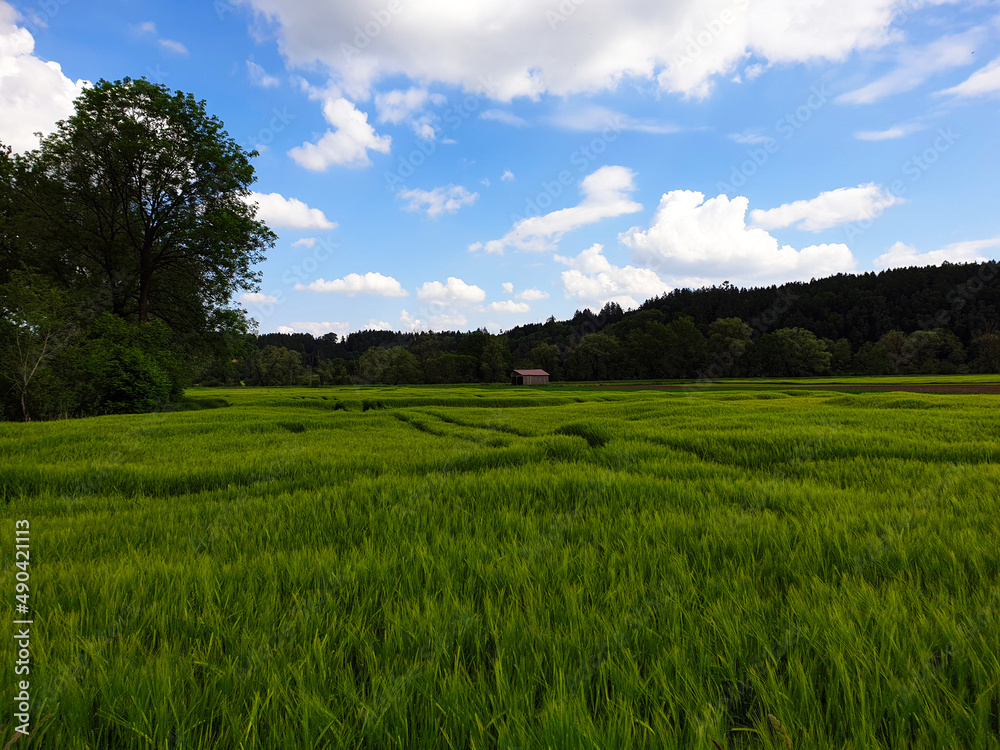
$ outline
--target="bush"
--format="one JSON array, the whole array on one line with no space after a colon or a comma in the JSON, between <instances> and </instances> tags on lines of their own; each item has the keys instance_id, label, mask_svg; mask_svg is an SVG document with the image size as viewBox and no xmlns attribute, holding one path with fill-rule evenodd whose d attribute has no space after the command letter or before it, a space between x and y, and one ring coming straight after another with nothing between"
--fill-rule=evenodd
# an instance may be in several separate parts
<instances>
[{"instance_id":1,"label":"bush","mask_svg":"<svg viewBox=\"0 0 1000 750\"><path fill-rule=\"evenodd\" d=\"M161 321L133 324L106 313L99 317L83 336L62 354L54 370L65 385L64 394L68 412L80 415L145 412L153 411L182 396L184 383L181 362L172 350L173 336L169 328Z\"/></svg>"}]
</instances>

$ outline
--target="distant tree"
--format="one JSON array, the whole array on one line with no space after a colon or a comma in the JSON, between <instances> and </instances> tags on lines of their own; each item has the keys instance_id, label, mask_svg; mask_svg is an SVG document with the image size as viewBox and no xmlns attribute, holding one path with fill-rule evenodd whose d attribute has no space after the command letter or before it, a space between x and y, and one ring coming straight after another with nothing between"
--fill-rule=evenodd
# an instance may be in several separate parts
<instances>
[{"instance_id":1,"label":"distant tree","mask_svg":"<svg viewBox=\"0 0 1000 750\"><path fill-rule=\"evenodd\" d=\"M512 357L506 339L496 336L489 336L483 347L479 358L480 362L480 377L485 382L503 382L508 378L512 365Z\"/></svg>"},{"instance_id":2,"label":"distant tree","mask_svg":"<svg viewBox=\"0 0 1000 750\"><path fill-rule=\"evenodd\" d=\"M753 343L753 329L738 317L717 318L709 325L706 346L707 365L704 374L710 378L733 377L745 374L747 362L745 358Z\"/></svg>"},{"instance_id":3,"label":"distant tree","mask_svg":"<svg viewBox=\"0 0 1000 750\"><path fill-rule=\"evenodd\" d=\"M972 341L970 347L971 368L973 372L984 373L1000 373L1000 333L987 333L979 336Z\"/></svg>"},{"instance_id":4,"label":"distant tree","mask_svg":"<svg viewBox=\"0 0 1000 750\"><path fill-rule=\"evenodd\" d=\"M358 383L367 384L384 383L386 373L390 364L390 355L387 349L377 346L373 346L363 353L358 362L357 374L356 379Z\"/></svg>"},{"instance_id":5,"label":"distant tree","mask_svg":"<svg viewBox=\"0 0 1000 750\"><path fill-rule=\"evenodd\" d=\"M815 334L803 328L784 328L762 336L755 347L753 370L753 374L768 377L804 377L828 374L832 357Z\"/></svg>"},{"instance_id":6,"label":"distant tree","mask_svg":"<svg viewBox=\"0 0 1000 750\"><path fill-rule=\"evenodd\" d=\"M552 344L539 344L531 349L529 357L532 369L542 369L549 373L551 380L560 380L561 371L560 355L558 347Z\"/></svg>"},{"instance_id":7,"label":"distant tree","mask_svg":"<svg viewBox=\"0 0 1000 750\"><path fill-rule=\"evenodd\" d=\"M424 374L416 357L401 345L388 350L388 363L382 375L382 382L392 385L420 383L424 381Z\"/></svg>"},{"instance_id":8,"label":"distant tree","mask_svg":"<svg viewBox=\"0 0 1000 750\"><path fill-rule=\"evenodd\" d=\"M882 343L865 342L854 356L852 363L852 371L858 374L873 376L888 375L893 372L893 364L886 346Z\"/></svg>"},{"instance_id":9,"label":"distant tree","mask_svg":"<svg viewBox=\"0 0 1000 750\"><path fill-rule=\"evenodd\" d=\"M622 345L613 337L603 332L586 335L581 341L580 345L568 355L565 368L567 380L606 380L620 377L620 368L623 356Z\"/></svg>"},{"instance_id":10,"label":"distant tree","mask_svg":"<svg viewBox=\"0 0 1000 750\"><path fill-rule=\"evenodd\" d=\"M254 353L245 364L246 374L245 379L248 385L269 386L284 386L298 384L304 372L302 365L302 358L299 352L291 351L284 347L277 347L269 345Z\"/></svg>"}]
</instances>

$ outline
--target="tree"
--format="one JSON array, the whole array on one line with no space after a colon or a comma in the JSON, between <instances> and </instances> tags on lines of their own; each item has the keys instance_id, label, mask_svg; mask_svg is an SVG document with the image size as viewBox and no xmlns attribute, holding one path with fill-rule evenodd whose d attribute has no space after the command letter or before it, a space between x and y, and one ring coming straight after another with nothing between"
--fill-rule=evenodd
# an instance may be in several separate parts
<instances>
[{"instance_id":1,"label":"tree","mask_svg":"<svg viewBox=\"0 0 1000 750\"><path fill-rule=\"evenodd\" d=\"M204 333L220 322L212 313L228 306L237 291L258 291L260 274L252 269L277 238L255 215L255 207L248 200L255 173L249 159L257 153L244 151L224 130L222 122L206 113L205 102L148 81L126 79L112 83L102 80L82 93L71 118L59 122L56 131L42 140L40 148L26 156L18 187L27 200L17 221L34 257L24 262L40 264L71 286L86 286L90 295L116 316L143 322L161 318L177 332Z\"/></svg>"},{"instance_id":2,"label":"tree","mask_svg":"<svg viewBox=\"0 0 1000 750\"><path fill-rule=\"evenodd\" d=\"M544 370L550 374L552 380L559 380L561 367L558 347L552 344L539 344L531 349L529 357L532 367Z\"/></svg>"},{"instance_id":3,"label":"tree","mask_svg":"<svg viewBox=\"0 0 1000 750\"><path fill-rule=\"evenodd\" d=\"M804 377L829 373L832 356L813 332L800 328L784 328L761 337L755 348L753 372L758 375L776 377Z\"/></svg>"},{"instance_id":4,"label":"tree","mask_svg":"<svg viewBox=\"0 0 1000 750\"><path fill-rule=\"evenodd\" d=\"M570 353L566 361L566 378L573 380L603 380L620 377L619 370L623 353L621 345L613 336L605 333L594 333L583 337L579 346Z\"/></svg>"},{"instance_id":5,"label":"tree","mask_svg":"<svg viewBox=\"0 0 1000 750\"><path fill-rule=\"evenodd\" d=\"M48 374L48 365L67 345L76 331L76 326L69 297L65 292L53 287L42 276L15 270L6 283L0 286L0 379L7 381L20 407L21 417L24 421L32 421L29 406L35 385Z\"/></svg>"},{"instance_id":6,"label":"tree","mask_svg":"<svg viewBox=\"0 0 1000 750\"><path fill-rule=\"evenodd\" d=\"M1000 373L1000 333L985 333L974 339L970 345L971 368L974 372L983 373Z\"/></svg>"}]
</instances>

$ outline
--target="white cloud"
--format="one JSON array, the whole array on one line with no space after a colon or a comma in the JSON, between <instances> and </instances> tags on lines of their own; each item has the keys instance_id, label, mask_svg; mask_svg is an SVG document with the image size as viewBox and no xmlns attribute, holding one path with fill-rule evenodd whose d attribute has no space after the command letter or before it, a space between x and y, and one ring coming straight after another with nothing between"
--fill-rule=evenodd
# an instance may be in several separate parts
<instances>
[{"instance_id":1,"label":"white cloud","mask_svg":"<svg viewBox=\"0 0 1000 750\"><path fill-rule=\"evenodd\" d=\"M444 314L428 316L425 320L410 315L406 310L401 310L400 320L404 328L409 331L442 330L456 330L467 326L467 318L456 311Z\"/></svg>"},{"instance_id":2,"label":"white cloud","mask_svg":"<svg viewBox=\"0 0 1000 750\"><path fill-rule=\"evenodd\" d=\"M17 26L18 14L12 5L0 0L0 140L18 152L24 152L38 147L39 141L34 132L51 133L59 120L68 118L74 111L73 102L90 83L83 80L73 81L64 75L58 63L43 61L34 55L34 40L29 30Z\"/></svg>"},{"instance_id":3,"label":"white cloud","mask_svg":"<svg viewBox=\"0 0 1000 750\"><path fill-rule=\"evenodd\" d=\"M311 208L303 202L294 198L287 199L278 193L265 194L253 192L247 197L246 203L258 203L257 217L273 227L281 227L299 229L334 229L338 226L336 222L329 221L323 212L315 208Z\"/></svg>"},{"instance_id":4,"label":"white cloud","mask_svg":"<svg viewBox=\"0 0 1000 750\"><path fill-rule=\"evenodd\" d=\"M560 274L566 298L574 298L600 307L609 301L618 303L625 308L636 308L642 300L670 291L670 287L652 270L630 266L620 267L612 265L603 254L603 245L596 244L573 258L556 255L555 260L572 268Z\"/></svg>"},{"instance_id":5,"label":"white cloud","mask_svg":"<svg viewBox=\"0 0 1000 750\"><path fill-rule=\"evenodd\" d=\"M843 224L877 217L888 208L906 201L872 182L852 188L842 188L821 193L817 198L797 201L767 210L754 209L750 214L752 224L766 230L781 228L793 225L802 230L816 232Z\"/></svg>"},{"instance_id":6,"label":"white cloud","mask_svg":"<svg viewBox=\"0 0 1000 750\"><path fill-rule=\"evenodd\" d=\"M318 238L310 237L308 238L302 238L292 243L292 247L300 247L311 248L315 247Z\"/></svg>"},{"instance_id":7,"label":"white cloud","mask_svg":"<svg viewBox=\"0 0 1000 750\"><path fill-rule=\"evenodd\" d=\"M143 34L156 34L156 24L150 20L131 27L136 33Z\"/></svg>"},{"instance_id":8,"label":"white cloud","mask_svg":"<svg viewBox=\"0 0 1000 750\"><path fill-rule=\"evenodd\" d=\"M507 169L503 173L500 178L502 182L511 182L516 180L515 176L511 170Z\"/></svg>"},{"instance_id":9,"label":"white cloud","mask_svg":"<svg viewBox=\"0 0 1000 750\"><path fill-rule=\"evenodd\" d=\"M752 145L764 143L772 139L772 136L767 135L751 131L745 131L742 133L735 133L728 136L729 138L737 143L745 145Z\"/></svg>"},{"instance_id":10,"label":"white cloud","mask_svg":"<svg viewBox=\"0 0 1000 750\"><path fill-rule=\"evenodd\" d=\"M350 329L349 323L343 322L337 322L294 322L289 326L278 326L278 333L309 333L316 337L321 337L330 332L336 333L339 335L346 335Z\"/></svg>"},{"instance_id":11,"label":"white cloud","mask_svg":"<svg viewBox=\"0 0 1000 750\"><path fill-rule=\"evenodd\" d=\"M275 304L279 301L277 298L273 296L258 292L250 292L242 294L239 298L239 301L244 304L254 305Z\"/></svg>"},{"instance_id":12,"label":"white cloud","mask_svg":"<svg viewBox=\"0 0 1000 750\"><path fill-rule=\"evenodd\" d=\"M490 303L484 310L491 312L515 314L516 313L525 313L530 312L530 305L523 302L516 302L512 300L506 300Z\"/></svg>"},{"instance_id":13,"label":"white cloud","mask_svg":"<svg viewBox=\"0 0 1000 750\"><path fill-rule=\"evenodd\" d=\"M184 55L188 55L189 51L184 44L178 41L169 39L159 39L158 44L164 49L175 54Z\"/></svg>"},{"instance_id":14,"label":"white cloud","mask_svg":"<svg viewBox=\"0 0 1000 750\"><path fill-rule=\"evenodd\" d=\"M318 3L313 0L250 0L253 8L272 23L288 64L306 69L325 65L336 82L356 100L369 94L376 82L403 75L420 82L440 82L473 91L489 90L491 98L504 102L516 97L562 96L613 90L624 81L655 81L662 90L689 96L707 96L714 76L729 75L744 67L751 56L756 64L843 61L854 51L882 46L895 38L890 26L900 0L814 0L808 4L791 0L634 0L628 3L606 0L540 6L532 0L508 0L504 2L443 3L438 0L412 0L376 8L365 0ZM354 39L365 26L378 27L378 34L366 35L363 49Z\"/></svg>"},{"instance_id":15,"label":"white cloud","mask_svg":"<svg viewBox=\"0 0 1000 750\"><path fill-rule=\"evenodd\" d=\"M511 246L523 250L549 250L555 248L565 233L602 220L642 210L642 205L629 199L628 195L635 191L634 172L622 166L603 166L583 179L580 188L584 198L578 205L539 216L519 220L503 238L482 244L475 243L469 247L470 252L484 248L487 253L502 254L505 248Z\"/></svg>"},{"instance_id":16,"label":"white cloud","mask_svg":"<svg viewBox=\"0 0 1000 750\"><path fill-rule=\"evenodd\" d=\"M349 274L343 278L327 281L321 278L307 285L297 284L293 287L297 290L307 290L320 292L343 293L353 297L357 294L368 294L387 297L409 296L397 280L390 276L384 276L379 273L368 272L363 276L356 273Z\"/></svg>"},{"instance_id":17,"label":"white cloud","mask_svg":"<svg viewBox=\"0 0 1000 750\"><path fill-rule=\"evenodd\" d=\"M515 299L526 301L535 301L549 298L550 296L548 292L536 289L527 289L515 295Z\"/></svg>"},{"instance_id":18,"label":"white cloud","mask_svg":"<svg viewBox=\"0 0 1000 750\"><path fill-rule=\"evenodd\" d=\"M251 60L247 60L246 65L251 84L257 86L264 88L270 88L277 87L280 83L279 79L267 73L263 67Z\"/></svg>"},{"instance_id":19,"label":"white cloud","mask_svg":"<svg viewBox=\"0 0 1000 750\"><path fill-rule=\"evenodd\" d=\"M378 122L396 124L409 120L412 116L422 111L429 97L429 92L425 89L413 87L405 91L401 90L394 90L376 94L375 100Z\"/></svg>"},{"instance_id":20,"label":"white cloud","mask_svg":"<svg viewBox=\"0 0 1000 750\"><path fill-rule=\"evenodd\" d=\"M453 213L459 210L462 206L474 203L479 197L478 193L470 193L463 186L449 185L435 188L429 191L418 189L404 189L397 193L397 198L409 201L404 210L416 212L425 210L428 217L435 218L444 213Z\"/></svg>"},{"instance_id":21,"label":"white cloud","mask_svg":"<svg viewBox=\"0 0 1000 750\"><path fill-rule=\"evenodd\" d=\"M365 326L365 330L393 330L393 326L387 321L381 321L373 318L369 320L368 324Z\"/></svg>"},{"instance_id":22,"label":"white cloud","mask_svg":"<svg viewBox=\"0 0 1000 750\"><path fill-rule=\"evenodd\" d=\"M898 66L888 74L862 87L837 97L836 102L850 104L870 104L891 95L912 90L934 75L959 67L972 64L974 60L973 53L984 35L982 27L976 27L964 33L940 38L922 48L907 47L900 52Z\"/></svg>"},{"instance_id":23,"label":"white cloud","mask_svg":"<svg viewBox=\"0 0 1000 750\"><path fill-rule=\"evenodd\" d=\"M494 109L490 109L480 113L479 118L486 121L492 121L515 127L523 127L528 123L522 118L504 110Z\"/></svg>"},{"instance_id":24,"label":"white cloud","mask_svg":"<svg viewBox=\"0 0 1000 750\"><path fill-rule=\"evenodd\" d=\"M429 93L426 89L413 87L407 90L393 90L376 94L375 102L379 123L399 124L407 121L419 138L431 141L435 136L434 117L422 113L427 103L443 104L446 100L442 95Z\"/></svg>"},{"instance_id":25,"label":"white cloud","mask_svg":"<svg viewBox=\"0 0 1000 750\"><path fill-rule=\"evenodd\" d=\"M898 241L885 253L874 259L873 266L877 269L897 268L915 266L939 265L946 261L954 263L984 262L997 257L1000 246L1000 237L975 241L967 241L950 244L938 250L921 253L915 248ZM991 249L995 252L985 255L982 251Z\"/></svg>"},{"instance_id":26,"label":"white cloud","mask_svg":"<svg viewBox=\"0 0 1000 750\"><path fill-rule=\"evenodd\" d=\"M884 130L878 131L861 131L856 133L855 137L860 140L869 141L881 141L901 138L925 128L917 123L910 123L908 124L894 126Z\"/></svg>"},{"instance_id":27,"label":"white cloud","mask_svg":"<svg viewBox=\"0 0 1000 750\"><path fill-rule=\"evenodd\" d=\"M477 286L468 284L461 279L454 277L448 277L446 284L436 281L424 283L417 291L418 300L425 303L460 306L484 301L487 292Z\"/></svg>"},{"instance_id":28,"label":"white cloud","mask_svg":"<svg viewBox=\"0 0 1000 750\"><path fill-rule=\"evenodd\" d=\"M695 191L675 190L663 195L649 229L635 227L620 235L620 242L632 249L634 261L668 274L667 279L676 286L702 286L729 280L745 283L776 283L793 280L806 280L851 271L855 264L851 251L843 244L813 245L798 251L790 246L779 246L778 241L762 228L748 228L745 221L749 200L741 195L731 200L724 194L707 200L703 194Z\"/></svg>"},{"instance_id":29,"label":"white cloud","mask_svg":"<svg viewBox=\"0 0 1000 750\"><path fill-rule=\"evenodd\" d=\"M509 294L513 293L514 285L510 282L505 282L502 284L502 288L505 293Z\"/></svg>"},{"instance_id":30,"label":"white cloud","mask_svg":"<svg viewBox=\"0 0 1000 750\"><path fill-rule=\"evenodd\" d=\"M962 98L978 97L1000 92L1000 57L997 57L984 67L978 70L962 83L954 87L946 89L937 93L941 95L949 95Z\"/></svg>"},{"instance_id":31,"label":"white cloud","mask_svg":"<svg viewBox=\"0 0 1000 750\"><path fill-rule=\"evenodd\" d=\"M617 111L597 105L589 105L561 112L549 118L550 124L564 129L588 132L609 132L616 135L623 131L632 131L656 134L672 134L680 131L679 127L673 124L635 118Z\"/></svg>"},{"instance_id":32,"label":"white cloud","mask_svg":"<svg viewBox=\"0 0 1000 750\"><path fill-rule=\"evenodd\" d=\"M358 110L351 102L343 98L328 98L323 107L323 112L326 119L335 129L329 130L315 143L306 142L302 146L291 149L288 153L299 164L309 170L324 171L332 165L355 167L367 166L371 164L368 154L369 149L386 155L390 151L391 137L378 135L367 120L367 114Z\"/></svg>"}]
</instances>

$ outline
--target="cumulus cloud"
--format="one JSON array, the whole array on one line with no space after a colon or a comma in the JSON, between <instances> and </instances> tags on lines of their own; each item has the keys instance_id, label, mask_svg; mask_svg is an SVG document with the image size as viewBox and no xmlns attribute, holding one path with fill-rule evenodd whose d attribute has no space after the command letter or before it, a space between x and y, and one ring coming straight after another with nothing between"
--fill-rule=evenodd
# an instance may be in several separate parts
<instances>
[{"instance_id":1,"label":"cumulus cloud","mask_svg":"<svg viewBox=\"0 0 1000 750\"><path fill-rule=\"evenodd\" d=\"M332 332L341 335L346 335L349 330L349 324L345 322L332 322L294 322L289 326L278 326L278 333L309 333L316 337L320 337Z\"/></svg>"},{"instance_id":2,"label":"cumulus cloud","mask_svg":"<svg viewBox=\"0 0 1000 750\"><path fill-rule=\"evenodd\" d=\"M356 273L349 274L343 278L327 281L321 278L307 285L297 284L293 287L297 290L307 290L320 292L343 293L352 297L358 294L367 294L388 297L399 297L409 295L395 278L377 273L370 272L362 276Z\"/></svg>"},{"instance_id":3,"label":"cumulus cloud","mask_svg":"<svg viewBox=\"0 0 1000 750\"><path fill-rule=\"evenodd\" d=\"M766 230L781 228L793 225L802 230L816 232L843 224L877 217L889 207L906 202L901 198L872 182L853 188L842 188L821 193L817 198L797 201L767 210L756 209L750 212L751 222L756 226Z\"/></svg>"},{"instance_id":4,"label":"cumulus cloud","mask_svg":"<svg viewBox=\"0 0 1000 750\"><path fill-rule=\"evenodd\" d=\"M914 247L898 241L885 253L877 257L873 263L874 268L881 269L921 266L939 265L946 261L953 263L985 262L997 257L1000 246L1000 237L974 241L966 241L950 244L938 250L921 253ZM989 254L982 252L986 250L993 250Z\"/></svg>"},{"instance_id":5,"label":"cumulus cloud","mask_svg":"<svg viewBox=\"0 0 1000 750\"><path fill-rule=\"evenodd\" d=\"M458 306L481 302L486 298L486 292L478 286L468 284L461 279L454 277L448 277L447 282L443 284L437 281L425 282L417 291L417 298L420 302L437 304Z\"/></svg>"},{"instance_id":6,"label":"cumulus cloud","mask_svg":"<svg viewBox=\"0 0 1000 750\"><path fill-rule=\"evenodd\" d=\"M487 311L501 313L525 313L530 312L530 305L524 302L516 302L512 300L505 300L491 303L484 309Z\"/></svg>"},{"instance_id":7,"label":"cumulus cloud","mask_svg":"<svg viewBox=\"0 0 1000 750\"><path fill-rule=\"evenodd\" d=\"M378 122L396 124L407 122L421 139L430 140L435 138L434 117L423 112L428 103L443 104L446 100L443 95L430 93L428 89L413 87L407 90L393 90L376 94L375 99Z\"/></svg>"},{"instance_id":8,"label":"cumulus cloud","mask_svg":"<svg viewBox=\"0 0 1000 750\"><path fill-rule=\"evenodd\" d=\"M960 84L936 93L940 95L949 95L961 98L970 98L984 96L1000 92L1000 57L997 57L987 65L973 73L970 77Z\"/></svg>"},{"instance_id":9,"label":"cumulus cloud","mask_svg":"<svg viewBox=\"0 0 1000 750\"><path fill-rule=\"evenodd\" d=\"M436 315L431 315L426 318L418 318L409 314L406 310L401 310L400 320L404 328L409 331L442 330L457 330L467 325L467 320L465 316L455 311L448 313Z\"/></svg>"},{"instance_id":10,"label":"cumulus cloud","mask_svg":"<svg viewBox=\"0 0 1000 750\"><path fill-rule=\"evenodd\" d=\"M643 206L627 197L635 191L634 172L622 166L604 166L584 178L579 187L584 198L578 205L535 217L531 217L517 221L509 232L498 240L473 244L468 248L472 251L483 249L488 253L502 254L506 247L536 251L554 249L565 233L604 219L641 211Z\"/></svg>"},{"instance_id":11,"label":"cumulus cloud","mask_svg":"<svg viewBox=\"0 0 1000 750\"><path fill-rule=\"evenodd\" d=\"M428 191L419 189L403 189L396 194L398 198L408 201L405 210L416 212L424 210L428 217L435 218L444 213L453 213L457 211L463 206L473 204L479 197L479 193L469 193L467 189L462 186L448 185Z\"/></svg>"},{"instance_id":12,"label":"cumulus cloud","mask_svg":"<svg viewBox=\"0 0 1000 750\"><path fill-rule=\"evenodd\" d=\"M624 308L635 308L643 300L670 291L670 286L660 279L654 271L629 265L624 267L613 266L603 254L603 245L596 244L573 258L556 255L555 260L569 266L570 270L562 272L561 278L565 296L601 307L608 302L616 302Z\"/></svg>"},{"instance_id":13,"label":"cumulus cloud","mask_svg":"<svg viewBox=\"0 0 1000 750\"><path fill-rule=\"evenodd\" d=\"M335 129L329 130L315 143L306 142L302 146L293 148L288 152L292 159L305 168L314 171L324 171L332 165L361 167L371 165L368 150L386 154L390 152L391 136L379 136L369 123L367 114L358 110L349 100L341 98L328 98L323 107L324 118Z\"/></svg>"},{"instance_id":14,"label":"cumulus cloud","mask_svg":"<svg viewBox=\"0 0 1000 750\"><path fill-rule=\"evenodd\" d=\"M306 238L302 238L292 243L292 247L300 247L311 248L315 247L317 242L317 238L311 237Z\"/></svg>"},{"instance_id":15,"label":"cumulus cloud","mask_svg":"<svg viewBox=\"0 0 1000 750\"><path fill-rule=\"evenodd\" d=\"M549 298L550 296L548 292L536 289L527 289L515 295L515 299L526 301L535 301Z\"/></svg>"},{"instance_id":16,"label":"cumulus cloud","mask_svg":"<svg viewBox=\"0 0 1000 750\"><path fill-rule=\"evenodd\" d=\"M34 132L51 133L59 120L67 118L74 113L73 102L90 83L84 80L73 81L64 75L58 63L44 61L34 55L34 39L28 30L17 25L19 15L12 5L0 0L0 140L18 152L24 152L38 147L39 141Z\"/></svg>"},{"instance_id":17,"label":"cumulus cloud","mask_svg":"<svg viewBox=\"0 0 1000 750\"><path fill-rule=\"evenodd\" d=\"M239 301L244 304L254 305L275 304L279 301L277 298L273 296L258 292L250 292L242 294L239 298Z\"/></svg>"},{"instance_id":18,"label":"cumulus cloud","mask_svg":"<svg viewBox=\"0 0 1000 750\"><path fill-rule=\"evenodd\" d=\"M984 29L977 27L966 32L941 38L921 48L905 47L899 54L899 64L894 70L882 77L864 86L841 95L834 101L849 104L870 104L894 94L912 90L934 75L959 67L972 64L974 60L973 53L984 35Z\"/></svg>"},{"instance_id":19,"label":"cumulus cloud","mask_svg":"<svg viewBox=\"0 0 1000 750\"><path fill-rule=\"evenodd\" d=\"M257 86L264 88L270 88L277 87L280 83L279 79L267 73L263 67L251 60L247 60L246 65L251 84Z\"/></svg>"},{"instance_id":20,"label":"cumulus cloud","mask_svg":"<svg viewBox=\"0 0 1000 750\"><path fill-rule=\"evenodd\" d=\"M634 261L665 273L673 285L699 287L727 280L763 284L822 277L853 270L855 261L849 248L842 244L813 245L798 251L787 245L783 246L763 228L748 228L745 219L749 201L741 195L730 200L725 194L706 200L704 195L698 191L676 190L664 194L648 230L635 227L620 235L619 240L632 250Z\"/></svg>"},{"instance_id":21,"label":"cumulus cloud","mask_svg":"<svg viewBox=\"0 0 1000 750\"><path fill-rule=\"evenodd\" d=\"M474 91L486 91L497 101L613 90L626 80L655 81L660 89L688 96L707 96L716 76L729 75L745 67L749 56L758 64L842 61L855 51L883 46L895 38L890 26L900 0L815 0L806 4L792 0L674 0L635 0L625 4L611 0L595 0L572 4L572 14L556 3L543 8L531 0L463 4L461 8L431 0L384 5L374 13L366 0L317 3L312 0L249 0L255 12L272 23L289 65L308 68L322 65L355 100L369 93L376 82L402 74L422 83L436 81ZM380 28L361 48L353 39L366 24Z\"/></svg>"},{"instance_id":22,"label":"cumulus cloud","mask_svg":"<svg viewBox=\"0 0 1000 750\"><path fill-rule=\"evenodd\" d=\"M298 229L335 229L339 224L328 220L323 211L310 207L302 201L295 198L287 199L277 192L266 194L253 192L245 199L247 203L257 203L257 218L262 220L272 227L280 227Z\"/></svg>"},{"instance_id":23,"label":"cumulus cloud","mask_svg":"<svg viewBox=\"0 0 1000 750\"><path fill-rule=\"evenodd\" d=\"M509 294L513 293L514 285L510 282L505 282L502 284L502 288L505 293Z\"/></svg>"},{"instance_id":24,"label":"cumulus cloud","mask_svg":"<svg viewBox=\"0 0 1000 750\"><path fill-rule=\"evenodd\" d=\"M502 182L510 182L516 180L515 176L511 170L507 169L503 173L500 178Z\"/></svg>"}]
</instances>

